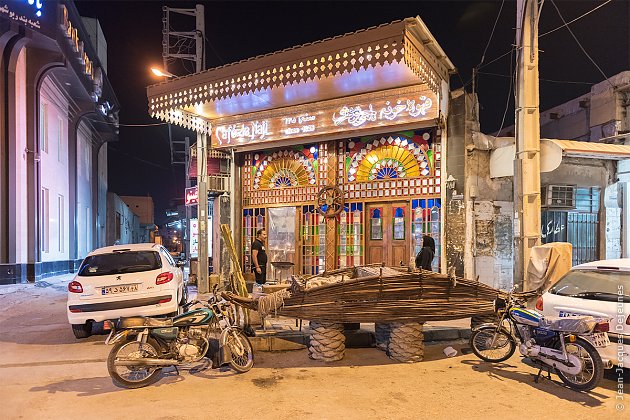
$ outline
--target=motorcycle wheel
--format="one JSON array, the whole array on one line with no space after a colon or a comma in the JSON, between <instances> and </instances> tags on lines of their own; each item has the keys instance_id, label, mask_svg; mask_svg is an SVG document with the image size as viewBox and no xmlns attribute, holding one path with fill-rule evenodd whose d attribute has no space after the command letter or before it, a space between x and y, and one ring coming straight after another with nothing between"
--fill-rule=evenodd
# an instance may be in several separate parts
<instances>
[{"instance_id":1,"label":"motorcycle wheel","mask_svg":"<svg viewBox=\"0 0 630 420\"><path fill-rule=\"evenodd\" d=\"M567 386L575 390L582 391L588 391L596 387L602 378L604 373L603 363L599 354L593 345L583 338L578 337L574 343L565 343L566 350L568 354L573 354L582 360L582 371L575 375L571 375L556 369L556 373ZM558 342L558 348L560 347Z\"/></svg>"},{"instance_id":2,"label":"motorcycle wheel","mask_svg":"<svg viewBox=\"0 0 630 420\"><path fill-rule=\"evenodd\" d=\"M156 382L160 379L162 368L149 366L116 366L115 361L119 358L154 358L158 357L159 346L154 339L149 338L145 344L137 341L125 341L116 343L110 352L107 361L108 371L115 385L130 389L141 388L152 384Z\"/></svg>"},{"instance_id":3,"label":"motorcycle wheel","mask_svg":"<svg viewBox=\"0 0 630 420\"><path fill-rule=\"evenodd\" d=\"M233 329L227 336L226 341L226 345L230 351L231 355L230 367L239 373L243 373L248 371L253 367L254 361L254 357L252 345L244 333L244 332L238 329Z\"/></svg>"},{"instance_id":4,"label":"motorcycle wheel","mask_svg":"<svg viewBox=\"0 0 630 420\"><path fill-rule=\"evenodd\" d=\"M497 330L497 327L488 326L476 330L471 336L470 341L470 345L474 354L482 360L493 363L501 362L510 358L516 350L516 344L512 336L502 328Z\"/></svg>"}]
</instances>

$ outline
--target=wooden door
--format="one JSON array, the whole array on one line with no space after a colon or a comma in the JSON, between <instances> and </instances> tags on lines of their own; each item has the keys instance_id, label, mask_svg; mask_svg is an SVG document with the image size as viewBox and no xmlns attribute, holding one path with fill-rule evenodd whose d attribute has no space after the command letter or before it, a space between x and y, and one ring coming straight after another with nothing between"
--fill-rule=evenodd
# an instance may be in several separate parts
<instances>
[{"instance_id":1,"label":"wooden door","mask_svg":"<svg viewBox=\"0 0 630 420\"><path fill-rule=\"evenodd\" d=\"M366 214L366 264L383 263L388 266L396 266L408 264L410 259L409 249L410 239L410 229L408 203L404 202L397 202L393 203L382 203L368 204Z\"/></svg>"}]
</instances>

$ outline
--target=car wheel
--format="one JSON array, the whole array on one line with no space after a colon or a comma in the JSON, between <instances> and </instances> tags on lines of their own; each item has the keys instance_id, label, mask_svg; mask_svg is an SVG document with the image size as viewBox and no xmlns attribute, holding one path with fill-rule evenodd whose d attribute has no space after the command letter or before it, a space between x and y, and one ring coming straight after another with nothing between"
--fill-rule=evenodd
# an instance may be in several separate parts
<instances>
[{"instance_id":1,"label":"car wheel","mask_svg":"<svg viewBox=\"0 0 630 420\"><path fill-rule=\"evenodd\" d=\"M90 336L92 331L92 321L88 321L83 324L72 324L72 328L75 338L79 339L84 338L86 338Z\"/></svg>"}]
</instances>

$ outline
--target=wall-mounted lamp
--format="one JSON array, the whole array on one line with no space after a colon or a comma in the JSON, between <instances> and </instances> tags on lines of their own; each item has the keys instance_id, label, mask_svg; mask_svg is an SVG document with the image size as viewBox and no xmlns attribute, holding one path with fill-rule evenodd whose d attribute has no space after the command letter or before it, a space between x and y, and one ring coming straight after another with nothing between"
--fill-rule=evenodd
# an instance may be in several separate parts
<instances>
[{"instance_id":1,"label":"wall-mounted lamp","mask_svg":"<svg viewBox=\"0 0 630 420\"><path fill-rule=\"evenodd\" d=\"M447 189L452 190L455 188L455 185L457 181L458 180L451 175L453 174L449 174L445 182L446 182L446 185Z\"/></svg>"}]
</instances>

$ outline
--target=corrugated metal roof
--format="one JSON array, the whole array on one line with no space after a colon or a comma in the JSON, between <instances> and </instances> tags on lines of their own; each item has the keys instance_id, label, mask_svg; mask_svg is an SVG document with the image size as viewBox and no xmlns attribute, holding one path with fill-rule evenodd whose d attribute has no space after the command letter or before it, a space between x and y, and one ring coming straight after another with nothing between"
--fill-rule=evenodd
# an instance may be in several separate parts
<instances>
[{"instance_id":1,"label":"corrugated metal roof","mask_svg":"<svg viewBox=\"0 0 630 420\"><path fill-rule=\"evenodd\" d=\"M626 159L630 158L630 145L619 145L569 140L565 140L549 139L563 149L564 156L583 157L606 158L616 160Z\"/></svg>"}]
</instances>

